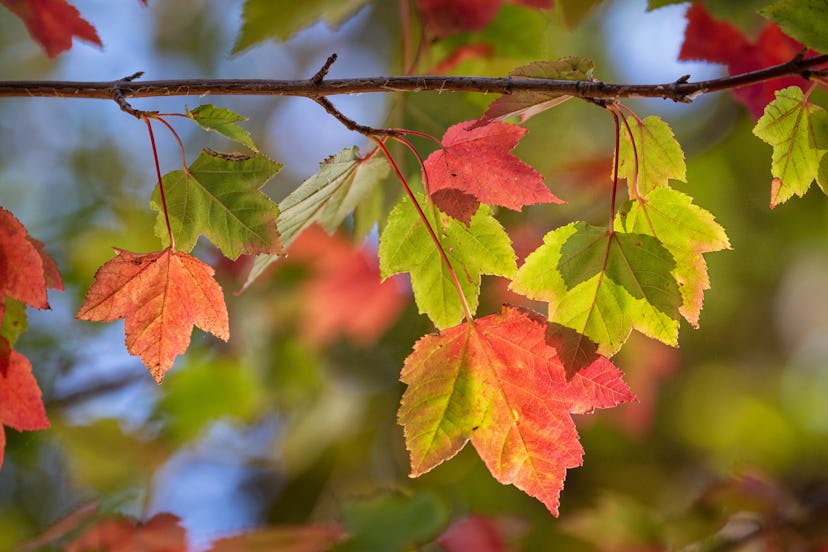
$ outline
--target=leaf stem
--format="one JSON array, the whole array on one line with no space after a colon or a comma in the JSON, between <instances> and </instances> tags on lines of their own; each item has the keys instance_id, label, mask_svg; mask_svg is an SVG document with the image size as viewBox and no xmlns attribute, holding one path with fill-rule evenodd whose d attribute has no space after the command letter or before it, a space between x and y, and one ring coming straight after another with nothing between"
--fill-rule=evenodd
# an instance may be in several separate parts
<instances>
[{"instance_id":1,"label":"leaf stem","mask_svg":"<svg viewBox=\"0 0 828 552\"><path fill-rule=\"evenodd\" d=\"M611 193L610 215L608 229L612 231L614 223L616 205L620 156L620 127L619 116L615 109L609 109L610 112L614 119L615 129L615 150L613 166L612 195Z\"/></svg>"},{"instance_id":2,"label":"leaf stem","mask_svg":"<svg viewBox=\"0 0 828 552\"><path fill-rule=\"evenodd\" d=\"M168 212L168 210L162 180L162 178L155 139L151 124L150 118L144 117L141 119L146 123L151 143L157 178L164 216L170 242L170 248L175 252L175 243Z\"/></svg>"},{"instance_id":3,"label":"leaf stem","mask_svg":"<svg viewBox=\"0 0 828 552\"><path fill-rule=\"evenodd\" d=\"M187 166L186 157L186 153L185 148L183 142L180 137L171 124L166 121L163 117L159 115L152 116L152 118L160 122L167 127L177 142L179 147L182 163L182 168L185 173L189 175L189 171Z\"/></svg>"},{"instance_id":4,"label":"leaf stem","mask_svg":"<svg viewBox=\"0 0 828 552\"><path fill-rule=\"evenodd\" d=\"M474 318L456 273L450 261L440 240L429 221L424 211L417 200L406 179L384 142L375 136L369 137L375 141L388 160L397 177L401 183L425 227L439 254L443 263L446 267L456 291L459 296L465 317L469 324L474 324Z\"/></svg>"}]
</instances>

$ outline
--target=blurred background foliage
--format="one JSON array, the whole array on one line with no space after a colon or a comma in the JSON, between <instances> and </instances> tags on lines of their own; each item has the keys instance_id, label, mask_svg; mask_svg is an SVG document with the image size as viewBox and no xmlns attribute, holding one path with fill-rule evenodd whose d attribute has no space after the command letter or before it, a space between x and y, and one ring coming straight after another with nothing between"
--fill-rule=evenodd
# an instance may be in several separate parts
<instances>
[{"instance_id":1,"label":"blurred background foliage","mask_svg":"<svg viewBox=\"0 0 828 552\"><path fill-rule=\"evenodd\" d=\"M30 312L30 330L16 346L32 360L53 427L46 432L7 432L7 453L0 477L0 550L12 550L67 516L79 518L67 536L41 547L56 550L83 526L118 513L145 520L162 511L179 516L194 549L208 549L212 540L244 529L273 525L342 522L354 536L342 550L403 550L435 539L452 521L489 519L515 550L607 550L716 549L793 550L828 538L821 527L828 515L828 205L818 191L769 211L770 149L751 134L751 116L727 94L715 94L688 105L630 101L639 116L656 113L670 121L688 156L688 184L680 186L727 228L734 250L708 256L712 283L697 331L684 324L678 351L635 335L615 359L641 402L576 419L586 451L584 467L568 472L559 520L515 488L498 485L471 449L416 480L408 479L408 459L396 414L402 389L398 373L415 340L433 328L417 313L405 281L397 281L386 319L355 331L314 331L314 320L336 308L337 273L301 251L303 243L323 256L352 243L346 227L335 239L313 233L261 281L237 297L248 262L228 263L205 242L196 253L216 266L229 303L232 339L225 345L200 333L161 386L124 350L121 326L78 323L72 319L96 269L112 255L112 246L139 252L158 250L149 203L154 175L145 128L110 103L90 100L4 99L0 102L0 187L3 202L59 262L67 291L51 294L52 312ZM399 74L412 64L412 48L402 60L400 2L373 2L336 30L318 23L281 43L269 42L230 57L241 16L241 0L179 0L175 2L77 2L78 9L97 27L105 46L102 51L80 44L54 60L47 60L14 16L0 9L0 72L4 79L113 80L142 69L148 78L209 77L308 78L334 50L339 56L330 77ZM668 82L687 72L697 79L721 74L721 67L675 63L682 36L684 4L646 12L645 1L560 2L554 11L538 11L507 3L486 29L423 45L415 72L502 75L528 61L578 55L595 60L597 78L609 81ZM604 221L609 199L613 128L611 116L575 99L531 120L517 153L544 174L551 190L568 203L499 213L521 255L537 246L545 232L571 220ZM318 162L346 146L365 146L365 139L342 128L307 99L221 97L209 101L250 117L246 124L264 153L287 165L266 190L278 200L315 171ZM420 94L335 96L335 104L359 123L408 127L440 137L450 124L478 117L492 98L481 94ZM357 227L379 223L401 190L389 179L357 213ZM709 2L711 11L751 33L764 22L751 12L759 3ZM184 122L177 124L191 161L204 146L226 151L231 145ZM503 301L519 302L498 278L485 279L480 313L496 312ZM198 97L135 100L135 107L178 113L205 101ZM348 263L363 271L375 270L376 230ZM176 169L178 147L166 138L160 144L163 170ZM399 148L394 151L414 182L417 164ZM415 18L408 38L415 47L419 34ZM458 51L468 53L452 66L445 61Z\"/></svg>"}]
</instances>

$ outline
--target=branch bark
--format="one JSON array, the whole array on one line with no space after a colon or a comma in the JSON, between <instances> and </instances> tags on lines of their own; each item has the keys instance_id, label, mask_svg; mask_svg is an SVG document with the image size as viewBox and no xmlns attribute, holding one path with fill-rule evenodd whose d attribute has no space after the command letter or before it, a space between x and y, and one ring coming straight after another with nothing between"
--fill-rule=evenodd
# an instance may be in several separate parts
<instances>
[{"instance_id":1,"label":"branch bark","mask_svg":"<svg viewBox=\"0 0 828 552\"><path fill-rule=\"evenodd\" d=\"M828 64L828 53L806 58L798 56L788 62L756 71L722 78L693 82L683 77L672 83L656 84L616 84L597 81L581 81L503 77L496 78L465 76L399 76L324 80L316 77L304 80L231 79L199 79L159 80L138 82L126 79L104 82L60 81L0 81L0 97L51 97L103 99L206 95L264 95L318 97L347 94L403 92L471 92L505 94L528 91L562 94L592 100L653 97L668 99L678 102L691 102L697 95L731 89L758 83L787 75L799 75L806 79L812 76L816 68Z\"/></svg>"}]
</instances>

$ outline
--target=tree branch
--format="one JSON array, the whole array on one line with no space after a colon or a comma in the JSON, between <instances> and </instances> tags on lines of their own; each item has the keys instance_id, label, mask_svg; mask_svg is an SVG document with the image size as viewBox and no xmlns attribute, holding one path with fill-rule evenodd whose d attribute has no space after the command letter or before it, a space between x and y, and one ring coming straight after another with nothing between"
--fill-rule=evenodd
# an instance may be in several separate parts
<instances>
[{"instance_id":1,"label":"tree branch","mask_svg":"<svg viewBox=\"0 0 828 552\"><path fill-rule=\"evenodd\" d=\"M582 81L505 77L439 76L401 76L321 80L325 72L304 80L226 79L193 79L148 81L138 82L123 80L104 82L57 81L0 81L0 97L50 97L112 99L116 96L132 98L171 96L236 95L265 95L318 97L373 92L472 92L506 94L528 91L562 94L591 100L652 97L668 99L678 102L691 102L697 95L741 87L789 75L799 75L806 79L815 76L814 69L828 63L828 53L808 58L798 56L788 62L753 72L703 81L689 82L686 76L666 84L615 84L598 81Z\"/></svg>"}]
</instances>

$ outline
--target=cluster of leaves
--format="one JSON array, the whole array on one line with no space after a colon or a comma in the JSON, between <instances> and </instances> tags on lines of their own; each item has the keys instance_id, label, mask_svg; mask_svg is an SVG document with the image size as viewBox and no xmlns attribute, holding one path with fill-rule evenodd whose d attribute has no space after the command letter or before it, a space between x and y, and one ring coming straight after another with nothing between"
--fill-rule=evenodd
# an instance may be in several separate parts
<instances>
[{"instance_id":1,"label":"cluster of leaves","mask_svg":"<svg viewBox=\"0 0 828 552\"><path fill-rule=\"evenodd\" d=\"M314 259L314 236L337 230L391 173L406 193L381 223L377 265L364 253L345 248L318 263L314 295L319 302L307 331L324 342L339 325L368 344L401 307L397 284L378 281L408 272L416 306L439 331L420 338L405 362L399 379L406 384L398 415L410 455L412 477L423 474L456 455L469 440L495 479L536 497L556 516L567 469L581 465L584 454L572 416L635 400L612 358L635 331L676 347L681 318L697 328L709 279L704 254L730 248L728 236L712 215L675 187L686 180L685 155L668 124L656 116L641 118L619 102L600 103L615 123L616 141L609 220L602 226L578 220L550 230L519 267L511 238L496 217L500 207L516 211L540 203L562 203L536 170L511 153L528 130L505 121L517 117L521 123L568 100L569 96L521 91L496 99L480 118L451 125L441 139L409 129L364 130L375 146L365 153L349 147L321 162L319 170L277 204L260 190L283 166L262 154L239 122L245 118L227 109L205 104L178 114L140 113L154 148L153 125L162 125L182 144L169 120L179 115L248 149L248 154L203 151L194 162L162 176L156 154L157 184L149 203L158 213L155 231L162 244L159 252L137 253L121 250L98 270L76 317L92 321L125 320L126 350L139 357L158 383L189 346L193 325L226 341L231 333L224 296L211 267L191 254L202 235L228 259L257 256L243 288L248 287L291 248ZM25 305L47 309L46 288L62 288L56 265L10 212L0 210L0 315L0 423L22 431L49 427L29 362L12 348L25 325ZM814 181L828 194L828 115L809 98L816 85L793 76L738 89L733 93L758 119L753 133L772 146L771 207L805 193ZM713 18L701 2L689 9L686 39L679 57L725 63L733 75L791 59L806 46L825 51L824 37L808 24L825 11L814 3L800 6L781 0L765 11L772 20L752 44L734 27ZM234 50L241 51L269 38L283 38L320 18L337 25L368 1L362 0L287 8L265 0L248 0L244 7L244 24ZM70 46L72 36L100 44L96 31L64 0L0 0L22 20L51 57ZM496 15L502 1L418 0L415 4L425 31L433 39L484 28ZM137 528L123 519L80 538L76 547L114 547L162 534L178 543L185 537L173 519L161 517ZM389 505L383 503L367 513L358 509L346 526L283 530L265 542L317 541L320 550L342 540L346 549L366 549L358 528ZM510 291L548 304L547 316L505 304L498 313L477 316L483 274L508 278ZM510 76L534 79L595 80L593 63L584 58L566 58L518 66ZM437 538L446 550L461 550L486 521L473 520L438 537L434 528L401 543L398 548ZM396 142L416 152L410 137L427 139L438 145L424 161L416 154L420 174L406 175L388 145ZM328 309L324 298L335 295L344 280L362 282L339 312ZM515 0L526 8L550 9L550 0ZM615 202L622 181L626 181L627 202ZM215 550L230 549L237 544L218 542ZM398 508L422 508L414 499ZM414 190L411 182L419 177L423 190ZM650 2L652 8L672 2Z\"/></svg>"}]
</instances>

